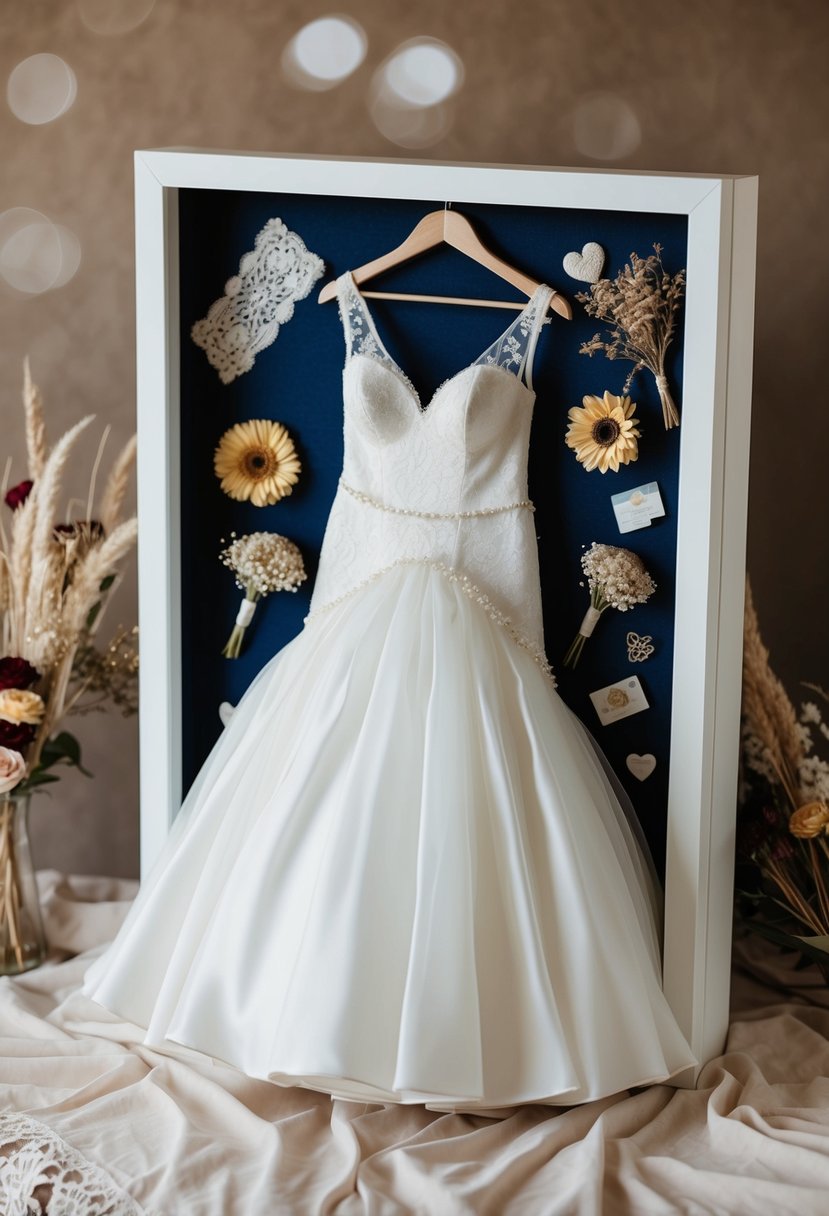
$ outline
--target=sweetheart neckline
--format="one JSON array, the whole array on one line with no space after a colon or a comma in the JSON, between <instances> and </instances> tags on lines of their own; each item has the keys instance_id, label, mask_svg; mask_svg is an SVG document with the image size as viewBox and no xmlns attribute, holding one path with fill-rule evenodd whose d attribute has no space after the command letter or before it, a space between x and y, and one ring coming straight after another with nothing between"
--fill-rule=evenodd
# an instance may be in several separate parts
<instances>
[{"instance_id":1,"label":"sweetheart neckline","mask_svg":"<svg viewBox=\"0 0 829 1216\"><path fill-rule=\"evenodd\" d=\"M346 368L356 359L366 359L390 372L409 392L419 417L424 418L432 412L432 407L440 393L451 384L469 371L478 369L497 372L507 377L535 400L536 392L521 381L513 372L497 364L480 364L473 362L460 369L439 385L431 396L427 404L423 406L416 388L398 365L393 360L389 361L366 352L351 352L346 363Z\"/></svg>"},{"instance_id":2,"label":"sweetheart neckline","mask_svg":"<svg viewBox=\"0 0 829 1216\"><path fill-rule=\"evenodd\" d=\"M481 364L474 360L460 369L441 383L435 390L425 405L416 386L397 360L393 359L381 338L365 296L361 293L350 268L344 274L352 289L359 299L373 337L384 358L374 358L374 362L386 367L409 389L419 415L424 416L430 413L436 399L443 389L471 369L477 367L492 367L505 373L535 398L535 391L523 382L518 375L497 364ZM522 316L526 315L544 290L549 291L549 287L542 283L530 297L515 319L492 341L478 357L479 359L507 334ZM373 357L365 352L352 352L350 357Z\"/></svg>"}]
</instances>

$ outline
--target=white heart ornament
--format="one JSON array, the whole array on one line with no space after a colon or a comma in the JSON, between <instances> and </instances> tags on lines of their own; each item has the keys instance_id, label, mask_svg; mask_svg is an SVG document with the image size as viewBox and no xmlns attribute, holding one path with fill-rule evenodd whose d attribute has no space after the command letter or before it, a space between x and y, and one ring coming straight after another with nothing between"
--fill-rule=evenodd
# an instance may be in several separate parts
<instances>
[{"instance_id":1,"label":"white heart ornament","mask_svg":"<svg viewBox=\"0 0 829 1216\"><path fill-rule=\"evenodd\" d=\"M605 259L604 249L597 242L588 242L583 247L581 253L573 251L566 254L563 260L563 268L569 276L579 281L594 283L599 280Z\"/></svg>"},{"instance_id":2,"label":"white heart ornament","mask_svg":"<svg viewBox=\"0 0 829 1216\"><path fill-rule=\"evenodd\" d=\"M640 755L634 753L627 755L626 762L627 768L638 780L643 781L647 779L654 771L656 766L656 759L653 754L649 754Z\"/></svg>"}]
</instances>

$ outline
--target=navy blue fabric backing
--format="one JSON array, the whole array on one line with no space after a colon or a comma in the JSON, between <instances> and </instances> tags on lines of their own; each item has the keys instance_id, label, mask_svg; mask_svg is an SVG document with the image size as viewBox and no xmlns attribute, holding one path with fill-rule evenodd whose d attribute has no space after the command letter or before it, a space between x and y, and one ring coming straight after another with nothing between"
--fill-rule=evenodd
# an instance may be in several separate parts
<instances>
[{"instance_id":1,"label":"navy blue fabric backing","mask_svg":"<svg viewBox=\"0 0 829 1216\"><path fill-rule=\"evenodd\" d=\"M324 528L341 468L343 335L335 301L320 307L315 298L324 282L398 244L425 213L444 203L182 189L180 196L183 775L186 792L221 729L217 706L225 699L235 704L263 664L301 630L310 597ZM634 251L644 258L659 241L665 267L673 272L686 265L687 224L684 216L463 203L458 209L471 219L485 244L525 272L560 289L575 305L572 323L557 316L541 332L533 372L536 394L530 457L530 494L536 505L547 653L557 675L561 695L595 735L633 800L659 868L663 867L669 759L679 445L682 429L665 432L653 377L640 372L631 390L641 422L640 458L616 474L585 473L564 441L568 410L587 393L620 392L630 364L579 355L579 345L599 329L574 298L582 286L564 274L562 257L593 239L606 249L605 276L615 275ZM326 273L250 371L226 386L190 338L190 329L219 295L266 220L279 215L326 263ZM369 300L369 306L387 348L427 401L441 382L478 357L516 315L505 310ZM234 502L222 493L212 467L215 444L232 423L253 418L276 418L289 428L304 467L293 495L266 509ZM216 556L229 531L279 531L300 545L310 578L296 594L275 594L260 604L241 659L228 661L220 655L242 596ZM659 586L651 601L626 613L606 611L574 672L564 668L561 661L589 603L578 558L592 540L625 546L640 554ZM458 252L442 247L381 277L375 287L508 299L515 290ZM611 494L657 480L667 515L645 528L620 537L610 502ZM631 675L639 676L651 708L603 728L587 694ZM624 639L630 629L653 636L656 653L644 663L630 664ZM624 760L630 752L655 754L657 771L643 783L629 774ZM678 403L682 398L682 323L670 353L668 375Z\"/></svg>"}]
</instances>

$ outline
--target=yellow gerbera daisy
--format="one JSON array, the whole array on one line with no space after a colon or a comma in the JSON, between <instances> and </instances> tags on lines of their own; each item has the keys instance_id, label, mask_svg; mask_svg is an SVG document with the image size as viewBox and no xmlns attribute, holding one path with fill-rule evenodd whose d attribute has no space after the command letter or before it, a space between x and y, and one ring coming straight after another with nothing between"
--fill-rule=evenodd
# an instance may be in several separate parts
<instances>
[{"instance_id":1,"label":"yellow gerbera daisy","mask_svg":"<svg viewBox=\"0 0 829 1216\"><path fill-rule=\"evenodd\" d=\"M602 398L590 395L583 396L583 407L572 407L568 413L570 423L566 436L566 444L575 451L577 459L588 472L598 467L602 474L609 469L614 471L638 458L638 419L633 416L636 406L628 396L617 396L605 391Z\"/></svg>"},{"instance_id":2,"label":"yellow gerbera daisy","mask_svg":"<svg viewBox=\"0 0 829 1216\"><path fill-rule=\"evenodd\" d=\"M221 489L236 501L249 501L259 507L273 504L290 494L301 470L301 465L288 431L280 422L259 419L236 424L223 434L215 451L214 464L215 473L221 480Z\"/></svg>"}]
</instances>

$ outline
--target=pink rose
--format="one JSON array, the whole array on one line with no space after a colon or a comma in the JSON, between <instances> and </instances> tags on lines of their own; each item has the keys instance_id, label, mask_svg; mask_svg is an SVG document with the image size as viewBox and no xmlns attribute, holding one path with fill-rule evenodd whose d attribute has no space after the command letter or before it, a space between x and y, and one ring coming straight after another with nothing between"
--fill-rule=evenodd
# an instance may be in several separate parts
<instances>
[{"instance_id":1,"label":"pink rose","mask_svg":"<svg viewBox=\"0 0 829 1216\"><path fill-rule=\"evenodd\" d=\"M17 751L0 746L0 794L6 794L17 786L26 775L26 763L22 755Z\"/></svg>"}]
</instances>

